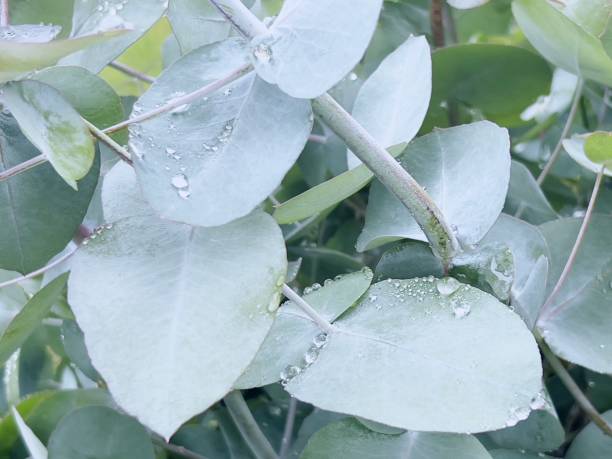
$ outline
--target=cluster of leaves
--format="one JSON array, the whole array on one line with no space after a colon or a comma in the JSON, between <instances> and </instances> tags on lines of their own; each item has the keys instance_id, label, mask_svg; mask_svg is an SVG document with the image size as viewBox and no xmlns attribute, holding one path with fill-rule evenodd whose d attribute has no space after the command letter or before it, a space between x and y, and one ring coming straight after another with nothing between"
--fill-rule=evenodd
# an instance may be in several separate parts
<instances>
[{"instance_id":1,"label":"cluster of leaves","mask_svg":"<svg viewBox=\"0 0 612 459\"><path fill-rule=\"evenodd\" d=\"M605 459L612 447L612 367L612 193L605 176L612 176L611 100L612 70L612 4L609 0L331 0L56 0L4 0L0 9L0 249L0 459L324 458L499 459L551 457Z\"/></svg>"}]
</instances>

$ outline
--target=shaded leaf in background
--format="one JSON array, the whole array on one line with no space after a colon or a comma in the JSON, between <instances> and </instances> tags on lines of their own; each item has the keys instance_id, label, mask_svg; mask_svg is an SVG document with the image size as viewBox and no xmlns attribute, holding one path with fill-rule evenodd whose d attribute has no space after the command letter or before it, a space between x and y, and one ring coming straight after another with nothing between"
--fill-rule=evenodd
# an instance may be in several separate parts
<instances>
[{"instance_id":1,"label":"shaded leaf in background","mask_svg":"<svg viewBox=\"0 0 612 459\"><path fill-rule=\"evenodd\" d=\"M557 218L558 216L548 201L542 190L537 184L536 180L527 167L518 161L512 160L508 193L506 199L504 210L507 214L516 215L532 224L540 224Z\"/></svg>"},{"instance_id":2,"label":"shaded leaf in background","mask_svg":"<svg viewBox=\"0 0 612 459\"><path fill-rule=\"evenodd\" d=\"M590 160L599 164L609 163L612 159L612 133L608 132L599 131L589 134L586 138L584 145L585 154Z\"/></svg>"},{"instance_id":3,"label":"shaded leaf in background","mask_svg":"<svg viewBox=\"0 0 612 459\"><path fill-rule=\"evenodd\" d=\"M578 434L567 452L566 459L581 459L585 458L594 459L607 459L612 451L612 438L606 435L596 426L591 422ZM603 414L603 417L608 423L612 423L612 410Z\"/></svg>"},{"instance_id":4,"label":"shaded leaf in background","mask_svg":"<svg viewBox=\"0 0 612 459\"><path fill-rule=\"evenodd\" d=\"M587 135L575 134L571 138L563 140L563 146L565 150L570 156L575 161L581 166L597 174L602 168L602 164L598 162L594 162L587 154L585 150L586 142L590 137ZM608 176L612 176L612 169L608 166L604 168L604 174ZM596 159L604 159L606 154L609 150L601 151L602 155L596 155Z\"/></svg>"},{"instance_id":5,"label":"shaded leaf in background","mask_svg":"<svg viewBox=\"0 0 612 459\"><path fill-rule=\"evenodd\" d=\"M84 217L96 185L100 162L96 159L86 178L79 182L79 190L75 191L67 185L49 164L43 164L0 183L0 232L0 266L5 269L28 273L42 266L68 244ZM21 132L16 122L12 116L0 113L0 169L5 170L40 154Z\"/></svg>"}]
</instances>

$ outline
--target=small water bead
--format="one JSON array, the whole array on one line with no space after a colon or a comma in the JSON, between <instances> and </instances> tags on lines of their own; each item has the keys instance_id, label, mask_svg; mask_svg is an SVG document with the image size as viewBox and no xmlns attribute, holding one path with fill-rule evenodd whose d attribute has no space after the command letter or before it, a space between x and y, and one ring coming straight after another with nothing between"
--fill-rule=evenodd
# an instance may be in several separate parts
<instances>
[{"instance_id":1,"label":"small water bead","mask_svg":"<svg viewBox=\"0 0 612 459\"><path fill-rule=\"evenodd\" d=\"M224 97L225 95L226 97L231 95L233 91L233 90L230 86L230 88L225 89L223 93Z\"/></svg>"},{"instance_id":2,"label":"small water bead","mask_svg":"<svg viewBox=\"0 0 612 459\"><path fill-rule=\"evenodd\" d=\"M181 105L180 105L171 110L170 113L174 115L181 114L185 113L186 112L190 109L191 105L192 104L183 104Z\"/></svg>"},{"instance_id":3,"label":"small water bead","mask_svg":"<svg viewBox=\"0 0 612 459\"><path fill-rule=\"evenodd\" d=\"M370 302L375 302L377 299L378 298L377 295L371 294L370 293L369 298L368 296Z\"/></svg>"},{"instance_id":4,"label":"small water bead","mask_svg":"<svg viewBox=\"0 0 612 459\"><path fill-rule=\"evenodd\" d=\"M258 62L265 64L271 61L272 56L272 52L271 48L267 45L263 43L259 43L253 50L253 55Z\"/></svg>"},{"instance_id":5,"label":"small water bead","mask_svg":"<svg viewBox=\"0 0 612 459\"><path fill-rule=\"evenodd\" d=\"M187 177L184 173L180 173L175 175L171 178L171 184L175 189L180 197L184 199L188 199L191 194L189 190L189 182Z\"/></svg>"},{"instance_id":6,"label":"small water bead","mask_svg":"<svg viewBox=\"0 0 612 459\"><path fill-rule=\"evenodd\" d=\"M468 316L471 311L471 307L469 303L463 299L456 298L451 301L451 305L454 317L460 319Z\"/></svg>"},{"instance_id":7,"label":"small water bead","mask_svg":"<svg viewBox=\"0 0 612 459\"><path fill-rule=\"evenodd\" d=\"M325 346L327 344L328 340L328 335L325 333L320 333L313 337L313 345L317 347L317 348L321 348Z\"/></svg>"},{"instance_id":8,"label":"small water bead","mask_svg":"<svg viewBox=\"0 0 612 459\"><path fill-rule=\"evenodd\" d=\"M459 283L456 279L448 277L449 278L438 279L436 282L436 287L440 295L445 296L450 296L455 292L461 287L461 283Z\"/></svg>"},{"instance_id":9,"label":"small water bead","mask_svg":"<svg viewBox=\"0 0 612 459\"><path fill-rule=\"evenodd\" d=\"M294 378L302 372L301 368L297 366L293 365L288 365L280 374L281 383L284 387L285 386Z\"/></svg>"},{"instance_id":10,"label":"small water bead","mask_svg":"<svg viewBox=\"0 0 612 459\"><path fill-rule=\"evenodd\" d=\"M535 395L530 403L530 406L531 410L540 410L546 407L548 403L546 399L546 398L542 392L541 392Z\"/></svg>"},{"instance_id":11,"label":"small water bead","mask_svg":"<svg viewBox=\"0 0 612 459\"><path fill-rule=\"evenodd\" d=\"M358 78L357 74L355 72L351 72L349 75L349 80L352 81L356 81Z\"/></svg>"},{"instance_id":12,"label":"small water bead","mask_svg":"<svg viewBox=\"0 0 612 459\"><path fill-rule=\"evenodd\" d=\"M313 344L306 352L303 357L304 363L307 367L313 364L317 359L319 355L321 348Z\"/></svg>"}]
</instances>

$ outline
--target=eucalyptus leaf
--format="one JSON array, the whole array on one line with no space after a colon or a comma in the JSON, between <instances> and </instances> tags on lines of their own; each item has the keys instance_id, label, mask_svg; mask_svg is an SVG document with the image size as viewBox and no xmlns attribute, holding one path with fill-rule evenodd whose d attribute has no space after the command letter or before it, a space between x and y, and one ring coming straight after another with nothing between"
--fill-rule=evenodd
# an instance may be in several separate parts
<instances>
[{"instance_id":1,"label":"eucalyptus leaf","mask_svg":"<svg viewBox=\"0 0 612 459\"><path fill-rule=\"evenodd\" d=\"M135 167L145 198L162 217L200 226L217 226L246 215L272 193L299 155L305 144L312 127L310 102L292 98L250 73L217 93L130 128L130 146L135 154ZM245 64L244 48L240 39L229 40L200 48L174 63L139 100L135 105L134 114L153 109L160 103L201 87L226 75L229 70Z\"/></svg>"},{"instance_id":2,"label":"eucalyptus leaf","mask_svg":"<svg viewBox=\"0 0 612 459\"><path fill-rule=\"evenodd\" d=\"M542 55L556 66L560 67L570 72L606 85L612 85L612 60L606 53L600 40L567 17L548 2L536 0L514 0L512 7L515 19L531 43Z\"/></svg>"},{"instance_id":3,"label":"eucalyptus leaf","mask_svg":"<svg viewBox=\"0 0 612 459\"><path fill-rule=\"evenodd\" d=\"M559 292L555 296L547 309L543 311L538 322L538 326L545 340L559 357L601 373L612 373L612 336L609 332L612 322L612 310L608 307L612 293L610 287L612 280L612 261L609 248L612 243L612 235L609 230L612 224L612 217L594 214L570 273ZM551 255L550 266L549 291L559 278L576 239L581 223L581 219L565 218L546 223L540 227L548 243Z\"/></svg>"},{"instance_id":4,"label":"eucalyptus leaf","mask_svg":"<svg viewBox=\"0 0 612 459\"><path fill-rule=\"evenodd\" d=\"M589 136L577 134L570 138L563 140L563 146L565 150L570 156L575 161L583 167L595 173L599 173L602 168L604 169L603 173L608 176L612 176L612 170L606 165L593 161L587 154L585 150L585 144ZM598 155L595 157L599 159L603 157Z\"/></svg>"},{"instance_id":5,"label":"eucalyptus leaf","mask_svg":"<svg viewBox=\"0 0 612 459\"><path fill-rule=\"evenodd\" d=\"M591 422L579 433L567 452L566 459L580 459L584 458L595 459L604 459L608 457L612 447L612 439L604 434L596 425ZM612 410L603 414L603 418L609 423L612 423Z\"/></svg>"},{"instance_id":6,"label":"eucalyptus leaf","mask_svg":"<svg viewBox=\"0 0 612 459\"><path fill-rule=\"evenodd\" d=\"M185 54L201 46L207 45L224 39L228 37L231 29L230 25L219 12L213 4L207 1L195 0L171 0L169 4L168 13L168 17L183 54Z\"/></svg>"},{"instance_id":7,"label":"eucalyptus leaf","mask_svg":"<svg viewBox=\"0 0 612 459\"><path fill-rule=\"evenodd\" d=\"M227 393L254 356L272 325L273 315L280 298L279 290L286 272L286 255L280 230L266 214L257 213L223 226L214 228L197 228L145 216L126 218L115 223L82 248L74 258L69 285L69 301L84 335L91 360L104 379L119 405L149 427L167 438L185 421L207 408ZM234 346L236 338L241 340L241 346Z\"/></svg>"},{"instance_id":8,"label":"eucalyptus leaf","mask_svg":"<svg viewBox=\"0 0 612 459\"><path fill-rule=\"evenodd\" d=\"M68 244L82 221L96 186L99 169L99 160L95 160L94 164L85 178L79 182L79 190L75 191L55 172L50 164L43 164L0 183L0 234L0 264L2 268L28 273L41 267ZM14 118L10 115L0 113L0 169L5 170L30 159L40 154L21 132Z\"/></svg>"},{"instance_id":9,"label":"eucalyptus leaf","mask_svg":"<svg viewBox=\"0 0 612 459\"><path fill-rule=\"evenodd\" d=\"M133 419L119 413L110 408L101 406L90 406L81 408L70 413L60 421L49 440L48 447L50 459L83 459L87 458L106 459L126 458L135 459L155 459L152 443L146 430Z\"/></svg>"},{"instance_id":10,"label":"eucalyptus leaf","mask_svg":"<svg viewBox=\"0 0 612 459\"><path fill-rule=\"evenodd\" d=\"M124 31L119 30L104 32L67 39L63 39L41 43L34 43L6 40L0 40L0 82L9 81L29 72L54 65L60 59L77 51L122 35Z\"/></svg>"},{"instance_id":11,"label":"eucalyptus leaf","mask_svg":"<svg viewBox=\"0 0 612 459\"><path fill-rule=\"evenodd\" d=\"M548 201L542 190L534 177L527 167L518 161L512 160L511 167L509 187L504 208L505 212L511 215L515 215L527 221L532 224L539 224L558 218L557 214Z\"/></svg>"},{"instance_id":12,"label":"eucalyptus leaf","mask_svg":"<svg viewBox=\"0 0 612 459\"><path fill-rule=\"evenodd\" d=\"M612 133L608 132L598 131L599 132L594 132L587 136L584 145L584 150L587 157L592 161L599 164L608 164L612 159Z\"/></svg>"},{"instance_id":13,"label":"eucalyptus leaf","mask_svg":"<svg viewBox=\"0 0 612 459\"><path fill-rule=\"evenodd\" d=\"M77 189L77 181L85 176L93 164L95 153L93 140L88 129L79 115L57 90L45 84L31 80L6 84L0 91L0 100L10 111L17 121L23 133L48 160L56 171L72 188Z\"/></svg>"},{"instance_id":14,"label":"eucalyptus leaf","mask_svg":"<svg viewBox=\"0 0 612 459\"><path fill-rule=\"evenodd\" d=\"M477 244L491 227L501 212L507 191L510 173L509 141L507 131L486 121L445 129L436 130L411 142L399 159L401 165L424 187L446 217L446 222L452 226L458 239L465 244ZM407 209L378 181L372 185L369 199L365 227L357 242L357 249L363 251L403 238L426 240L425 236ZM465 187L477 179L479 187Z\"/></svg>"},{"instance_id":15,"label":"eucalyptus leaf","mask_svg":"<svg viewBox=\"0 0 612 459\"><path fill-rule=\"evenodd\" d=\"M97 0L81 0L74 3L73 21L71 33L71 37L75 37L96 32L117 29L127 31L116 38L75 53L61 60L61 65L72 65L84 67L96 74L143 35L160 18L167 8L167 0L112 0L101 2Z\"/></svg>"},{"instance_id":16,"label":"eucalyptus leaf","mask_svg":"<svg viewBox=\"0 0 612 459\"><path fill-rule=\"evenodd\" d=\"M269 83L278 85L281 90L294 97L305 98L314 98L324 93L341 80L361 59L374 32L382 4L382 0L364 0L357 2L350 0L286 0L281 10L269 31L254 38L251 43L252 61L259 76Z\"/></svg>"},{"instance_id":17,"label":"eucalyptus leaf","mask_svg":"<svg viewBox=\"0 0 612 459\"><path fill-rule=\"evenodd\" d=\"M298 399L328 410L355 415L391 426L417 431L476 432L496 429L515 424L529 415L531 402L541 388L541 365L537 345L520 318L488 294L450 278L437 280L432 277L407 280L388 280L372 285L360 303L338 319L314 363L293 373L285 382L287 390ZM476 342L486 342L488 346L475 346Z\"/></svg>"},{"instance_id":18,"label":"eucalyptus leaf","mask_svg":"<svg viewBox=\"0 0 612 459\"><path fill-rule=\"evenodd\" d=\"M51 308L58 299L66 284L68 275L64 274L55 279L44 287L28 301L19 313L14 318L0 337L0 366L2 366L7 360L23 343L47 315Z\"/></svg>"},{"instance_id":19,"label":"eucalyptus leaf","mask_svg":"<svg viewBox=\"0 0 612 459\"><path fill-rule=\"evenodd\" d=\"M407 432L401 435L387 435L370 431L354 419L344 419L329 425L317 432L309 441L306 448L300 457L302 459L333 459L343 457L349 457L357 459L373 459L377 458L400 459L447 459L451 457L458 459L492 459L484 447L473 436L442 433L414 432Z\"/></svg>"},{"instance_id":20,"label":"eucalyptus leaf","mask_svg":"<svg viewBox=\"0 0 612 459\"><path fill-rule=\"evenodd\" d=\"M321 332L318 327L294 302L288 301L279 309L273 326L254 359L235 385L238 388L243 389L271 384L280 380L282 371L288 366L301 364L303 358L308 359L310 347L314 345L312 341ZM345 275L322 286L318 285L304 293L304 299L327 321L333 321L357 301L369 287L372 279L372 273L369 269Z\"/></svg>"},{"instance_id":21,"label":"eucalyptus leaf","mask_svg":"<svg viewBox=\"0 0 612 459\"><path fill-rule=\"evenodd\" d=\"M430 101L432 80L431 71L431 59L429 46L425 37L411 37L385 58L378 68L365 82L359 91L352 110L353 117L385 148L408 142L416 135L426 115ZM349 151L348 158L349 169L355 167L362 162Z\"/></svg>"}]
</instances>

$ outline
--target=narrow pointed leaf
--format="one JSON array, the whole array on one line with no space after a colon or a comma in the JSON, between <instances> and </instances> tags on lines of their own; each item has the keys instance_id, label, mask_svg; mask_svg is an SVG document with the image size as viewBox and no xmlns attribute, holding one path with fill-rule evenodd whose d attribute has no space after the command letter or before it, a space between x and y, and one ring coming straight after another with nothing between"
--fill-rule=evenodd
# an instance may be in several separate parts
<instances>
[{"instance_id":1,"label":"narrow pointed leaf","mask_svg":"<svg viewBox=\"0 0 612 459\"><path fill-rule=\"evenodd\" d=\"M3 88L0 95L0 99L11 112L17 121L24 134L46 157L57 172L72 188L77 189L77 181L84 177L92 166L95 154L93 139L80 116L76 111L61 95L58 91L50 86L36 81L30 80L6 84Z\"/></svg>"},{"instance_id":2,"label":"narrow pointed leaf","mask_svg":"<svg viewBox=\"0 0 612 459\"><path fill-rule=\"evenodd\" d=\"M164 218L202 226L220 225L248 214L278 186L285 174L297 159L306 142L312 127L310 102L294 99L250 73L208 97L130 128L130 145L135 154L135 166L144 195L154 209ZM220 78L246 62L241 40L231 39L223 42L203 47L185 56L167 69L151 88L135 105L134 114L149 110L181 94L195 90Z\"/></svg>"},{"instance_id":3,"label":"narrow pointed leaf","mask_svg":"<svg viewBox=\"0 0 612 459\"><path fill-rule=\"evenodd\" d=\"M311 98L319 96L331 88L343 78L361 59L374 32L382 4L382 0L364 0L357 2L350 0L289 0L284 2L283 7L268 33L256 37L251 43L253 63L260 77L272 84L277 84L281 90L294 97Z\"/></svg>"},{"instance_id":4,"label":"narrow pointed leaf","mask_svg":"<svg viewBox=\"0 0 612 459\"><path fill-rule=\"evenodd\" d=\"M557 214L552 207L536 181L534 177L527 167L518 161L512 160L509 187L504 208L505 212L511 215L515 215L520 212L519 217L533 224L539 224L558 218Z\"/></svg>"},{"instance_id":5,"label":"narrow pointed leaf","mask_svg":"<svg viewBox=\"0 0 612 459\"><path fill-rule=\"evenodd\" d=\"M388 280L373 285L359 304L340 317L316 361L287 382L286 389L296 398L324 409L358 416L391 426L410 430L466 433L492 430L515 424L529 415L531 402L540 389L542 372L539 352L534 339L519 317L490 295L452 279L436 280L432 277L407 280ZM484 347L475 343L488 343Z\"/></svg>"}]
</instances>

